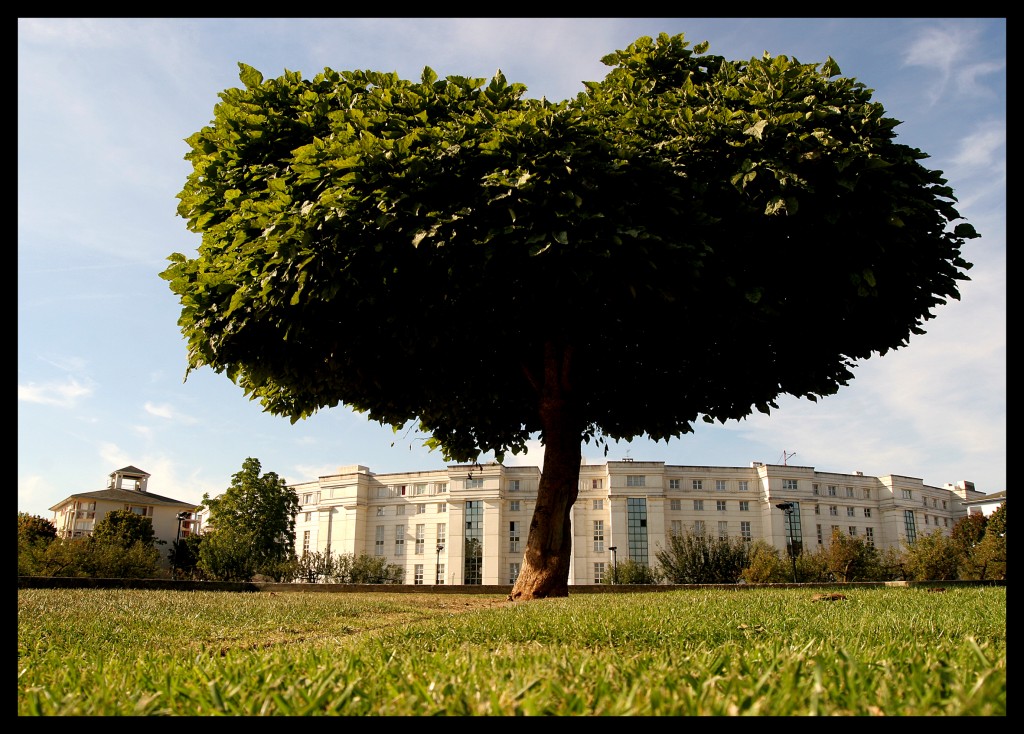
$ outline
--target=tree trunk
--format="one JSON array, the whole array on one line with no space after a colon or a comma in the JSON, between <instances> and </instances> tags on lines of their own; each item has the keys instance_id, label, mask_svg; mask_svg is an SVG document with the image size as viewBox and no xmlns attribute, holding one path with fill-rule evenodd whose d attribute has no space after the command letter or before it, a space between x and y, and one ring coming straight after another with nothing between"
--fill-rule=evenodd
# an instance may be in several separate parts
<instances>
[{"instance_id":1,"label":"tree trunk","mask_svg":"<svg viewBox=\"0 0 1024 734\"><path fill-rule=\"evenodd\" d=\"M571 350L550 344L546 345L543 383L539 386L540 394L539 410L545 451L536 505L531 522L522 567L508 600L526 600L568 596L568 582L572 544L570 513L577 496L581 458L582 429L573 404L570 380Z\"/></svg>"}]
</instances>

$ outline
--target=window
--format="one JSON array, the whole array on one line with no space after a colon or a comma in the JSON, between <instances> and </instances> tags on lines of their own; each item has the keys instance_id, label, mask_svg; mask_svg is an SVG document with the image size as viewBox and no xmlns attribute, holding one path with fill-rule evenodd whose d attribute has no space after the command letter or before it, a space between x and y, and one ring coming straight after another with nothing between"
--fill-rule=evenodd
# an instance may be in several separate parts
<instances>
[{"instance_id":1,"label":"window","mask_svg":"<svg viewBox=\"0 0 1024 734\"><path fill-rule=\"evenodd\" d=\"M390 488L386 486L381 486L377 488L377 498L387 498L390 494L389 490Z\"/></svg>"},{"instance_id":2,"label":"window","mask_svg":"<svg viewBox=\"0 0 1024 734\"><path fill-rule=\"evenodd\" d=\"M596 562L593 564L594 570L594 584L600 584L604 583L605 567L605 562Z\"/></svg>"},{"instance_id":3,"label":"window","mask_svg":"<svg viewBox=\"0 0 1024 734\"><path fill-rule=\"evenodd\" d=\"M864 507L863 511L863 515L866 519L871 517L871 508Z\"/></svg>"},{"instance_id":4,"label":"window","mask_svg":"<svg viewBox=\"0 0 1024 734\"><path fill-rule=\"evenodd\" d=\"M863 495L865 499L870 499L871 495L871 490L867 488L866 487L863 491Z\"/></svg>"},{"instance_id":5,"label":"window","mask_svg":"<svg viewBox=\"0 0 1024 734\"><path fill-rule=\"evenodd\" d=\"M857 530L856 526L849 526L848 529L848 535L852 538L856 537L857 535Z\"/></svg>"},{"instance_id":6,"label":"window","mask_svg":"<svg viewBox=\"0 0 1024 734\"><path fill-rule=\"evenodd\" d=\"M395 556L401 556L405 555L405 537L406 525L395 525Z\"/></svg>"},{"instance_id":7,"label":"window","mask_svg":"<svg viewBox=\"0 0 1024 734\"><path fill-rule=\"evenodd\" d=\"M822 527L820 524L816 525L816 530L817 542L820 546L823 542Z\"/></svg>"},{"instance_id":8,"label":"window","mask_svg":"<svg viewBox=\"0 0 1024 734\"><path fill-rule=\"evenodd\" d=\"M302 552L304 556L309 553L310 543L310 531L306 530L303 534Z\"/></svg>"},{"instance_id":9,"label":"window","mask_svg":"<svg viewBox=\"0 0 1024 734\"><path fill-rule=\"evenodd\" d=\"M827 489L828 495L829 496L836 496L837 494L837 487L834 485L828 485Z\"/></svg>"},{"instance_id":10,"label":"window","mask_svg":"<svg viewBox=\"0 0 1024 734\"><path fill-rule=\"evenodd\" d=\"M931 498L931 504L932 508L936 508L937 506L937 502L936 498Z\"/></svg>"},{"instance_id":11,"label":"window","mask_svg":"<svg viewBox=\"0 0 1024 734\"><path fill-rule=\"evenodd\" d=\"M423 564L415 564L414 569L414 585L423 585Z\"/></svg>"},{"instance_id":12,"label":"window","mask_svg":"<svg viewBox=\"0 0 1024 734\"><path fill-rule=\"evenodd\" d=\"M785 490L798 490L798 480L794 479L784 479L781 487Z\"/></svg>"},{"instance_id":13,"label":"window","mask_svg":"<svg viewBox=\"0 0 1024 734\"><path fill-rule=\"evenodd\" d=\"M376 516L381 517L379 516L384 516L384 507L379 505L376 509Z\"/></svg>"},{"instance_id":14,"label":"window","mask_svg":"<svg viewBox=\"0 0 1024 734\"><path fill-rule=\"evenodd\" d=\"M718 540L728 540L728 521L718 521Z\"/></svg>"},{"instance_id":15,"label":"window","mask_svg":"<svg viewBox=\"0 0 1024 734\"><path fill-rule=\"evenodd\" d=\"M740 521L740 536L744 542L752 542L751 521Z\"/></svg>"},{"instance_id":16,"label":"window","mask_svg":"<svg viewBox=\"0 0 1024 734\"><path fill-rule=\"evenodd\" d=\"M591 479L591 489L603 489L603 479Z\"/></svg>"},{"instance_id":17,"label":"window","mask_svg":"<svg viewBox=\"0 0 1024 734\"><path fill-rule=\"evenodd\" d=\"M814 514L816 515L820 515L820 509L819 505L815 504L814 507Z\"/></svg>"},{"instance_id":18,"label":"window","mask_svg":"<svg viewBox=\"0 0 1024 734\"><path fill-rule=\"evenodd\" d=\"M670 536L681 536L683 533L682 524L682 520L672 520L671 523Z\"/></svg>"},{"instance_id":19,"label":"window","mask_svg":"<svg viewBox=\"0 0 1024 734\"><path fill-rule=\"evenodd\" d=\"M520 534L521 522L515 521L510 521L509 526L509 552L516 553L521 552L520 541Z\"/></svg>"},{"instance_id":20,"label":"window","mask_svg":"<svg viewBox=\"0 0 1024 734\"><path fill-rule=\"evenodd\" d=\"M415 527L415 537L414 554L421 555L424 553L425 545L425 525L421 524L417 524Z\"/></svg>"},{"instance_id":21,"label":"window","mask_svg":"<svg viewBox=\"0 0 1024 734\"><path fill-rule=\"evenodd\" d=\"M852 486L848 486L845 488L846 492L846 497L854 497L854 489Z\"/></svg>"},{"instance_id":22,"label":"window","mask_svg":"<svg viewBox=\"0 0 1024 734\"><path fill-rule=\"evenodd\" d=\"M726 500L716 500L716 510L721 512L726 510Z\"/></svg>"},{"instance_id":23,"label":"window","mask_svg":"<svg viewBox=\"0 0 1024 734\"><path fill-rule=\"evenodd\" d=\"M520 511L520 501L514 500L509 502L509 508L510 512L516 512Z\"/></svg>"},{"instance_id":24,"label":"window","mask_svg":"<svg viewBox=\"0 0 1024 734\"><path fill-rule=\"evenodd\" d=\"M812 487L812 494L815 495L819 495L820 491L819 484L813 482Z\"/></svg>"},{"instance_id":25,"label":"window","mask_svg":"<svg viewBox=\"0 0 1024 734\"><path fill-rule=\"evenodd\" d=\"M436 494L443 494L448 492L448 482L438 482L434 484L434 489Z\"/></svg>"},{"instance_id":26,"label":"window","mask_svg":"<svg viewBox=\"0 0 1024 734\"><path fill-rule=\"evenodd\" d=\"M627 475L627 480L626 487L645 487L645 475Z\"/></svg>"},{"instance_id":27,"label":"window","mask_svg":"<svg viewBox=\"0 0 1024 734\"><path fill-rule=\"evenodd\" d=\"M520 571L521 565L520 563L510 563L509 568L509 583L514 585L518 577Z\"/></svg>"},{"instance_id":28,"label":"window","mask_svg":"<svg viewBox=\"0 0 1024 734\"><path fill-rule=\"evenodd\" d=\"M727 484L725 480L715 480L715 491L725 491Z\"/></svg>"},{"instance_id":29,"label":"window","mask_svg":"<svg viewBox=\"0 0 1024 734\"><path fill-rule=\"evenodd\" d=\"M405 496L407 492L407 485L394 485L391 492L391 496Z\"/></svg>"},{"instance_id":30,"label":"window","mask_svg":"<svg viewBox=\"0 0 1024 734\"><path fill-rule=\"evenodd\" d=\"M465 480L465 489L472 489L483 488L484 484L484 480L481 478L477 478L475 479L469 479Z\"/></svg>"},{"instance_id":31,"label":"window","mask_svg":"<svg viewBox=\"0 0 1024 734\"><path fill-rule=\"evenodd\" d=\"M902 490L901 491L901 497L904 499L912 499L912 491L908 489L904 489Z\"/></svg>"},{"instance_id":32,"label":"window","mask_svg":"<svg viewBox=\"0 0 1024 734\"><path fill-rule=\"evenodd\" d=\"M405 514L405 506L403 505L396 505L396 512L395 514L399 516L404 516Z\"/></svg>"},{"instance_id":33,"label":"window","mask_svg":"<svg viewBox=\"0 0 1024 734\"><path fill-rule=\"evenodd\" d=\"M592 501L592 510L603 510L603 499L597 499Z\"/></svg>"},{"instance_id":34,"label":"window","mask_svg":"<svg viewBox=\"0 0 1024 734\"><path fill-rule=\"evenodd\" d=\"M442 586L445 582L445 564L440 562L437 566L436 572L435 583Z\"/></svg>"},{"instance_id":35,"label":"window","mask_svg":"<svg viewBox=\"0 0 1024 734\"><path fill-rule=\"evenodd\" d=\"M593 523L593 548L594 552L604 552L604 524L603 520L595 520Z\"/></svg>"},{"instance_id":36,"label":"window","mask_svg":"<svg viewBox=\"0 0 1024 734\"><path fill-rule=\"evenodd\" d=\"M446 540L446 523L438 523L436 526L436 533L437 543L443 545Z\"/></svg>"},{"instance_id":37,"label":"window","mask_svg":"<svg viewBox=\"0 0 1024 734\"><path fill-rule=\"evenodd\" d=\"M437 512L440 513L446 513L447 503L442 502L437 504Z\"/></svg>"},{"instance_id":38,"label":"window","mask_svg":"<svg viewBox=\"0 0 1024 734\"><path fill-rule=\"evenodd\" d=\"M375 556L379 557L384 555L384 537L385 529L383 525L375 527Z\"/></svg>"},{"instance_id":39,"label":"window","mask_svg":"<svg viewBox=\"0 0 1024 734\"><path fill-rule=\"evenodd\" d=\"M626 529L629 560L646 566L648 562L649 539L647 529L647 511L645 498L626 498Z\"/></svg>"},{"instance_id":40,"label":"window","mask_svg":"<svg viewBox=\"0 0 1024 734\"><path fill-rule=\"evenodd\" d=\"M848 507L846 508L847 512L846 513L848 517L854 517L855 515L855 508L853 507Z\"/></svg>"},{"instance_id":41,"label":"window","mask_svg":"<svg viewBox=\"0 0 1024 734\"><path fill-rule=\"evenodd\" d=\"M749 501L740 501L739 504L739 510L742 511L749 511Z\"/></svg>"},{"instance_id":42,"label":"window","mask_svg":"<svg viewBox=\"0 0 1024 734\"><path fill-rule=\"evenodd\" d=\"M704 521L700 520L696 520L694 523L694 534L699 535L703 535L705 531L705 525Z\"/></svg>"},{"instance_id":43,"label":"window","mask_svg":"<svg viewBox=\"0 0 1024 734\"><path fill-rule=\"evenodd\" d=\"M426 506L424 503L420 503L416 505L416 514L424 514L426 511Z\"/></svg>"},{"instance_id":44,"label":"window","mask_svg":"<svg viewBox=\"0 0 1024 734\"><path fill-rule=\"evenodd\" d=\"M681 511L681 500L677 499L670 499L670 511Z\"/></svg>"},{"instance_id":45,"label":"window","mask_svg":"<svg viewBox=\"0 0 1024 734\"><path fill-rule=\"evenodd\" d=\"M153 511L151 507L140 506L134 505L126 505L126 509L131 513L145 517L153 517Z\"/></svg>"},{"instance_id":46,"label":"window","mask_svg":"<svg viewBox=\"0 0 1024 734\"><path fill-rule=\"evenodd\" d=\"M424 483L418 483L414 485L414 495L422 495L426 494L427 490L427 485Z\"/></svg>"},{"instance_id":47,"label":"window","mask_svg":"<svg viewBox=\"0 0 1024 734\"><path fill-rule=\"evenodd\" d=\"M874 547L873 528L867 526L864 530L866 544L870 547Z\"/></svg>"},{"instance_id":48,"label":"window","mask_svg":"<svg viewBox=\"0 0 1024 734\"><path fill-rule=\"evenodd\" d=\"M741 491L749 491L749 480L738 480L738 489Z\"/></svg>"},{"instance_id":49,"label":"window","mask_svg":"<svg viewBox=\"0 0 1024 734\"><path fill-rule=\"evenodd\" d=\"M681 489L681 481L678 479L669 479L669 490L677 490Z\"/></svg>"},{"instance_id":50,"label":"window","mask_svg":"<svg viewBox=\"0 0 1024 734\"><path fill-rule=\"evenodd\" d=\"M513 492L521 490L520 480L507 480L507 487L508 491L513 491Z\"/></svg>"},{"instance_id":51,"label":"window","mask_svg":"<svg viewBox=\"0 0 1024 734\"><path fill-rule=\"evenodd\" d=\"M482 584L483 546L483 503L480 499L473 501L466 501L464 505L465 530L463 543L464 551L463 583L467 585L477 585Z\"/></svg>"},{"instance_id":52,"label":"window","mask_svg":"<svg viewBox=\"0 0 1024 734\"><path fill-rule=\"evenodd\" d=\"M925 525L929 525L929 517L926 513L924 516Z\"/></svg>"},{"instance_id":53,"label":"window","mask_svg":"<svg viewBox=\"0 0 1024 734\"><path fill-rule=\"evenodd\" d=\"M692 481L692 490L702 490L703 486L702 480L696 479Z\"/></svg>"},{"instance_id":54,"label":"window","mask_svg":"<svg viewBox=\"0 0 1024 734\"><path fill-rule=\"evenodd\" d=\"M304 521L306 522L310 522L312 517L312 513L310 512L305 512L304 515Z\"/></svg>"},{"instance_id":55,"label":"window","mask_svg":"<svg viewBox=\"0 0 1024 734\"><path fill-rule=\"evenodd\" d=\"M700 500L693 500L693 511L703 511L704 507L704 503L702 499Z\"/></svg>"},{"instance_id":56,"label":"window","mask_svg":"<svg viewBox=\"0 0 1024 734\"><path fill-rule=\"evenodd\" d=\"M829 508L829 512L830 516L837 516L838 514L838 510L837 506L830 506Z\"/></svg>"}]
</instances>

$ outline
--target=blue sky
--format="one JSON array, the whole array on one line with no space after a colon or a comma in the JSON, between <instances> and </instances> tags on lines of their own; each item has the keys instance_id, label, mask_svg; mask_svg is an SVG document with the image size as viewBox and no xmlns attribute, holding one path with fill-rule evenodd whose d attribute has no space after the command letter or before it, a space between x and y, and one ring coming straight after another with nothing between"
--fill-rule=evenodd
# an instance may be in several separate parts
<instances>
[{"instance_id":1,"label":"blue sky","mask_svg":"<svg viewBox=\"0 0 1024 734\"><path fill-rule=\"evenodd\" d=\"M426 65L441 75L491 77L499 68L510 81L527 84L529 97L570 98L609 71L599 59L644 35L684 33L691 43L710 41L710 52L734 59L786 54L808 64L835 58L843 73L865 83L900 125L898 141L927 152L929 168L942 170L959 199L958 210L983 236L968 242L965 257L974 264L959 300L941 307L908 347L860 363L849 386L822 402L780 398L778 411L723 425L697 424L696 433L668 442L613 443L608 454L585 445L584 456L592 463L625 457L688 465L746 466L753 461L811 466L821 471L915 476L934 486L970 479L984 493L1006 489L1006 19L997 18L619 18L343 18L301 19L19 18L18 32L18 510L50 517L49 507L75 492L102 489L110 472L131 463L151 474L150 491L189 502L222 492L248 456L290 482L310 480L348 464L365 464L378 473L443 468L443 457L422 447L414 432L398 434L346 408L330 409L298 423L266 414L225 377L203 368L184 381L186 351L177 323L181 306L159 275L172 251L194 256L199 241L176 215L177 196L189 172L184 139L210 122L219 91L240 85L237 62L249 64L271 78L293 70L309 78L323 70L373 69L417 80ZM541 465L540 446L508 463Z\"/></svg>"}]
</instances>

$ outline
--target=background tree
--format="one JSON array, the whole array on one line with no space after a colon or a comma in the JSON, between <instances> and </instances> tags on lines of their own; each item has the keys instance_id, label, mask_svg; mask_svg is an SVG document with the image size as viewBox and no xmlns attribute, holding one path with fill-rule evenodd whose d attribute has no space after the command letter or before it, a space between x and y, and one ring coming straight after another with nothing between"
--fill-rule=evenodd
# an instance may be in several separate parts
<instances>
[{"instance_id":1,"label":"background tree","mask_svg":"<svg viewBox=\"0 0 1024 734\"><path fill-rule=\"evenodd\" d=\"M56 539L57 531L52 522L41 517L18 511L18 576L42 575L43 559L47 547Z\"/></svg>"},{"instance_id":2,"label":"background tree","mask_svg":"<svg viewBox=\"0 0 1024 734\"><path fill-rule=\"evenodd\" d=\"M984 535L975 550L974 559L979 579L1006 579L1006 532L1005 515L1006 505L1005 501L988 517Z\"/></svg>"},{"instance_id":3,"label":"background tree","mask_svg":"<svg viewBox=\"0 0 1024 734\"><path fill-rule=\"evenodd\" d=\"M839 582L849 582L870 580L877 567L877 554L875 548L867 544L865 540L859 537L852 537L835 528L828 546L822 550L828 572Z\"/></svg>"},{"instance_id":4,"label":"background tree","mask_svg":"<svg viewBox=\"0 0 1024 734\"><path fill-rule=\"evenodd\" d=\"M957 549L952 539L937 529L929 533L920 533L912 544L904 541L903 566L909 580L923 581L928 580L954 580L958 578L957 560L958 556Z\"/></svg>"},{"instance_id":5,"label":"background tree","mask_svg":"<svg viewBox=\"0 0 1024 734\"><path fill-rule=\"evenodd\" d=\"M309 81L294 71L272 80L240 62L243 87L222 91L211 123L188 138L191 172L179 197L178 213L202 239L195 259L175 252L161 275L182 303L179 326L187 341L187 372L206 366L226 375L268 412L298 420L342 403L397 429L414 420L448 460L475 461L482 452L519 453L536 434L545 448L540 486L513 600L567 595L571 542L570 510L577 497L582 444L647 436L658 441L691 432L694 421L723 422L770 410L780 394L818 399L849 383L855 362L905 346L967 277L961 247L976 234L954 209L955 196L940 173L921 166L924 152L895 142L896 125L864 84L842 76L834 59L807 65L785 56L729 61L665 33L604 57L609 74L567 102L527 99L522 84L457 76L441 79L427 66L417 83L391 73L325 70ZM664 347L673 333L686 339L685 353ZM754 333L760 359L749 358Z\"/></svg>"},{"instance_id":6,"label":"background tree","mask_svg":"<svg viewBox=\"0 0 1024 734\"><path fill-rule=\"evenodd\" d=\"M151 518L126 510L114 510L105 514L95 525L91 536L95 542L127 548L138 542L146 546L151 546L165 541L157 541Z\"/></svg>"},{"instance_id":7,"label":"background tree","mask_svg":"<svg viewBox=\"0 0 1024 734\"><path fill-rule=\"evenodd\" d=\"M955 522L950 533L950 537L957 555L958 569L958 577L962 579L978 579L982 578L984 562L980 558L976 559L975 552L985 536L988 518L981 514L969 514Z\"/></svg>"},{"instance_id":8,"label":"background tree","mask_svg":"<svg viewBox=\"0 0 1024 734\"><path fill-rule=\"evenodd\" d=\"M267 472L261 476L260 460L249 457L243 463L242 469L233 476L230 487L215 499L204 493L201 507L209 508L209 517L199 552L199 569L213 578L225 580L251 580L254 575L263 574L279 581L290 572L287 566L295 559L294 542L295 519L300 506L297 494L274 472Z\"/></svg>"},{"instance_id":9,"label":"background tree","mask_svg":"<svg viewBox=\"0 0 1024 734\"><path fill-rule=\"evenodd\" d=\"M199 534L191 534L180 538L172 543L168 555L169 561L173 572L177 577L186 578L197 578L203 574L198 567L200 556L200 547L202 543L203 536Z\"/></svg>"},{"instance_id":10,"label":"background tree","mask_svg":"<svg viewBox=\"0 0 1024 734\"><path fill-rule=\"evenodd\" d=\"M670 536L668 547L655 553L663 579L672 584L732 584L736 582L749 562L749 544L738 538L711 538L706 533L684 533Z\"/></svg>"},{"instance_id":11,"label":"background tree","mask_svg":"<svg viewBox=\"0 0 1024 734\"><path fill-rule=\"evenodd\" d=\"M785 583L792 580L791 563L788 558L784 559L779 549L766 541L759 538L752 541L748 550L748 564L741 573L741 579L748 583Z\"/></svg>"}]
</instances>

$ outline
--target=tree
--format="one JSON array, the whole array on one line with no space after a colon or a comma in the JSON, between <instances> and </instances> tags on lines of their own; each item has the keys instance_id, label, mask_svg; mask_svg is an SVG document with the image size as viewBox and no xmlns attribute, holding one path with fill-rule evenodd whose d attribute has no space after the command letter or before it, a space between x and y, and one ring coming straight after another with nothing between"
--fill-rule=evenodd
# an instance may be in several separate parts
<instances>
[{"instance_id":1,"label":"tree","mask_svg":"<svg viewBox=\"0 0 1024 734\"><path fill-rule=\"evenodd\" d=\"M904 542L904 570L911 580L923 581L928 580L954 580L958 578L957 565L957 549L953 540L937 529L929 533L920 534L913 543Z\"/></svg>"},{"instance_id":2,"label":"tree","mask_svg":"<svg viewBox=\"0 0 1024 734\"><path fill-rule=\"evenodd\" d=\"M783 559L778 548L764 540L759 538L751 542L748 552L748 564L741 574L742 580L748 583L784 583L792 580L789 561Z\"/></svg>"},{"instance_id":3,"label":"tree","mask_svg":"<svg viewBox=\"0 0 1024 734\"><path fill-rule=\"evenodd\" d=\"M252 457L245 459L241 470L233 475L231 485L222 495L211 499L208 494L203 494L202 507L210 508L207 529L199 548L199 569L214 578L224 580L250 580L256 574L263 574L279 580L291 571L286 567L295 560L294 541L295 519L300 506L297 494L274 472L267 472L260 476L261 462Z\"/></svg>"},{"instance_id":4,"label":"tree","mask_svg":"<svg viewBox=\"0 0 1024 734\"><path fill-rule=\"evenodd\" d=\"M43 567L43 557L48 546L56 539L57 531L52 522L41 517L18 511L18 576L40 575Z\"/></svg>"},{"instance_id":5,"label":"tree","mask_svg":"<svg viewBox=\"0 0 1024 734\"><path fill-rule=\"evenodd\" d=\"M733 584L740 578L743 570L749 563L749 544L738 538L712 538L704 533L687 533L671 535L668 547L655 553L664 578L671 584Z\"/></svg>"},{"instance_id":6,"label":"tree","mask_svg":"<svg viewBox=\"0 0 1024 734\"><path fill-rule=\"evenodd\" d=\"M984 535L975 549L974 558L977 565L978 573L977 579L1006 579L1006 505L1004 501L987 519Z\"/></svg>"},{"instance_id":7,"label":"tree","mask_svg":"<svg viewBox=\"0 0 1024 734\"><path fill-rule=\"evenodd\" d=\"M956 521L950 532L950 536L957 555L958 569L958 577L964 579L976 579L983 578L984 568L980 558L976 557L976 551L986 534L988 518L981 514L969 514Z\"/></svg>"},{"instance_id":8,"label":"tree","mask_svg":"<svg viewBox=\"0 0 1024 734\"><path fill-rule=\"evenodd\" d=\"M640 585L651 585L659 583L662 577L660 570L651 567L646 564L628 558L617 564L614 574L605 574L604 583L609 584Z\"/></svg>"},{"instance_id":9,"label":"tree","mask_svg":"<svg viewBox=\"0 0 1024 734\"><path fill-rule=\"evenodd\" d=\"M199 534L191 534L181 537L172 543L168 553L168 558L175 577L194 578L202 575L198 567L203 536Z\"/></svg>"},{"instance_id":10,"label":"tree","mask_svg":"<svg viewBox=\"0 0 1024 734\"><path fill-rule=\"evenodd\" d=\"M426 66L418 83L392 73L325 70L310 80L291 70L274 80L239 62L242 87L221 91L212 122L187 139L192 170L179 197L178 213L202 239L195 258L173 252L162 275L182 303L179 325L187 343L187 373L205 366L228 377L269 412L296 421L342 403L397 431L414 421L448 460L470 462L491 451L500 462L538 435L546 450L521 570L510 599L567 596L572 531L569 512L577 498L582 444L647 436L657 441L690 433L696 420L724 422L773 409L780 394L817 400L849 383L856 362L906 345L967 277L961 247L978 233L954 210L955 197L940 172L923 167L924 152L895 142L896 125L862 83L842 76L834 59L810 65L782 55L730 62L678 36L645 37L601 60L612 70L569 101L533 100L499 71L490 79L438 75ZM683 353L667 346L677 334L687 345Z\"/></svg>"},{"instance_id":11,"label":"tree","mask_svg":"<svg viewBox=\"0 0 1024 734\"><path fill-rule=\"evenodd\" d=\"M870 580L878 565L876 549L872 546L868 545L864 539L847 535L838 529L833 529L830 544L823 552L827 569L837 581L846 582Z\"/></svg>"},{"instance_id":12,"label":"tree","mask_svg":"<svg viewBox=\"0 0 1024 734\"><path fill-rule=\"evenodd\" d=\"M156 543L165 541L157 541L151 518L126 510L114 510L107 513L96 523L91 536L95 542L127 548L138 542L146 546L152 546Z\"/></svg>"}]
</instances>

